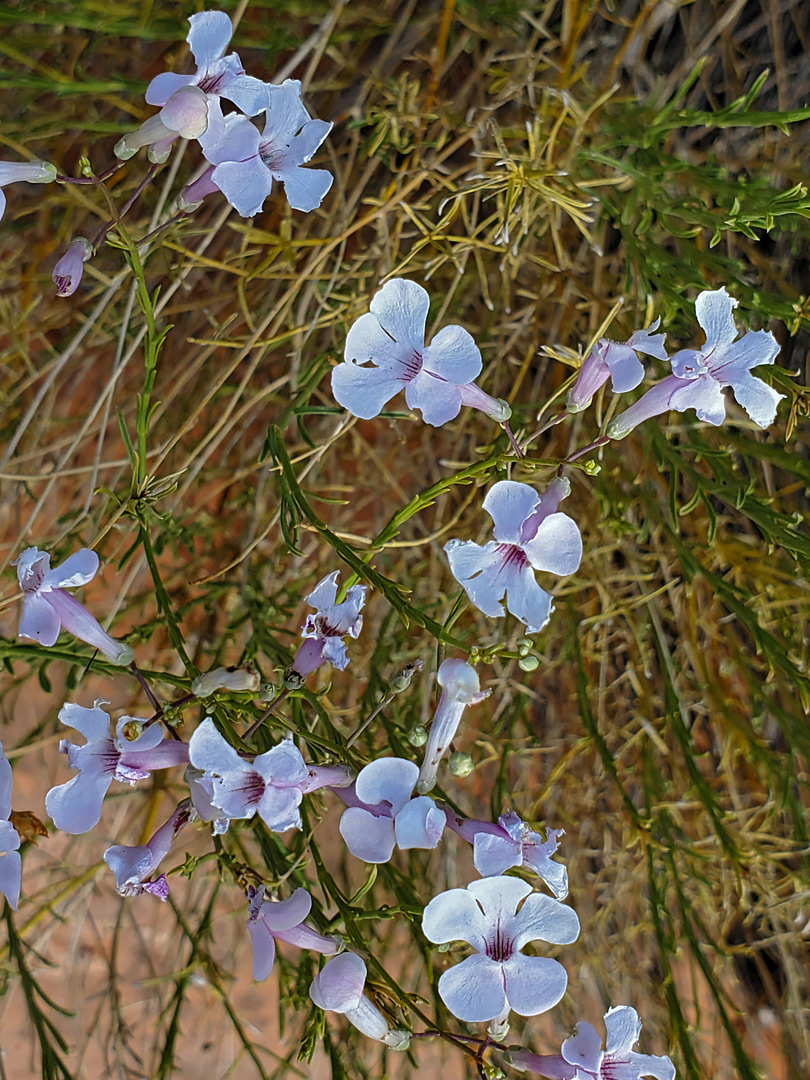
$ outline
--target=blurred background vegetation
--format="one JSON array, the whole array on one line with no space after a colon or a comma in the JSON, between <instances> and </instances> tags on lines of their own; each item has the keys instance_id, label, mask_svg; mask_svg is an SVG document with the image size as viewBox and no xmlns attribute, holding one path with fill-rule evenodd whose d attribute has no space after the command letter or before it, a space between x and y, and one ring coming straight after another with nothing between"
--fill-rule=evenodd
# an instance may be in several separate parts
<instances>
[{"instance_id":1,"label":"blurred background vegetation","mask_svg":"<svg viewBox=\"0 0 810 1080\"><path fill-rule=\"evenodd\" d=\"M470 778L440 774L442 797L476 818L515 808L525 819L567 830L561 849L583 935L563 951L570 991L553 1014L515 1023L508 1041L552 1053L579 1018L596 1023L609 1004L634 1004L644 1021L643 1052L672 1054L680 1078L805 1078L810 1067L808 760L808 332L810 328L809 21L803 0L547 0L253 0L222 4L239 21L233 44L252 75L302 79L310 113L336 123L316 162L336 175L319 212L292 213L278 190L255 220L242 220L217 198L155 240L144 266L160 329L171 326L158 366L145 481L135 483L119 425L133 433L144 364L144 318L120 249L101 249L72 300L56 299L49 272L73 235L94 236L111 212L104 193L84 186L11 187L0 233L2 619L2 738L15 769L15 805L44 819L43 792L69 775L56 753L62 701L107 697L115 710L149 714L137 685L70 640L48 651L16 640L16 583L8 562L31 542L62 558L81 544L97 547L107 569L84 595L130 642L164 700L183 692L196 670L251 660L276 684L295 649L308 591L327 572L366 565L375 585L348 672L324 671L280 707L265 744L292 728L312 759L363 762L385 751L418 757L406 735L433 714L437 662L460 651L441 636L479 650L481 678L494 694L466 716L457 742L476 762ZM280 838L247 821L213 844L201 825L185 831L170 858L171 903L118 899L100 855L108 843L139 843L168 813L183 785L161 777L110 799L100 826L85 838L42 837L25 845L23 901L0 956L6 1076L85 1077L375 1077L442 1069L447 1078L477 1076L474 1062L454 1047L424 1041L405 1057L383 1052L308 1001L314 958L283 946L268 984L251 984L242 887L256 875L282 891L308 883L320 921L367 953L378 1002L399 1022L467 1030L443 1011L434 986L447 961L420 934L421 909L435 893L472 879L469 850L450 834L436 851L400 854L378 871L357 862L337 842L337 799L310 797L303 831ZM464 604L441 549L449 537L485 539L490 522L479 507L487 485L506 476L544 486L562 459L597 437L616 406L608 391L588 412L536 434L558 410L582 358L600 334L622 340L660 315L670 351L702 342L692 306L698 291L723 285L739 300L739 322L773 331L783 348L776 367L759 373L787 395L773 429L761 433L732 402L719 430L674 413L577 463L565 510L579 521L586 551L579 572L556 589L556 615L521 659L515 620L491 621ZM45 157L75 176L84 155L103 170L117 138L150 114L142 90L158 71L192 69L185 39L191 2L6 0L1 11L2 158ZM433 298L428 330L460 322L484 354L483 389L509 399L528 457L516 465L500 429L471 410L437 431L395 399L380 420L359 422L334 405L328 381L349 327L387 276L418 279ZM173 196L200 162L193 146L176 152L124 221L135 240L171 215ZM426 668L349 749L345 742L385 695L389 677L418 656ZM212 708L223 728L237 733L257 716L258 703L224 695ZM147 169L141 155L108 183L112 205L122 206ZM203 713L196 704L175 717L185 738Z\"/></svg>"}]
</instances>

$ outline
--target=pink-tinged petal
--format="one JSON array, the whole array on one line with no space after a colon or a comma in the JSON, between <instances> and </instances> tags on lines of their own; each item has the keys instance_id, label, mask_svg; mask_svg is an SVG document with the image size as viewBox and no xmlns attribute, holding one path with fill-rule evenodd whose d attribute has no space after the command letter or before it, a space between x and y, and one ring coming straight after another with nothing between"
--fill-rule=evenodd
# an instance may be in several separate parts
<instances>
[{"instance_id":1,"label":"pink-tinged petal","mask_svg":"<svg viewBox=\"0 0 810 1080\"><path fill-rule=\"evenodd\" d=\"M340 941L335 937L322 935L303 923L284 931L275 931L277 939L299 948L328 955L337 953L340 948Z\"/></svg>"},{"instance_id":2,"label":"pink-tinged petal","mask_svg":"<svg viewBox=\"0 0 810 1080\"><path fill-rule=\"evenodd\" d=\"M444 813L440 811L433 800L426 796L419 796L407 802L394 819L395 834L397 846L402 850L414 848L434 849L440 841L446 821Z\"/></svg>"},{"instance_id":3,"label":"pink-tinged petal","mask_svg":"<svg viewBox=\"0 0 810 1080\"><path fill-rule=\"evenodd\" d=\"M649 327L634 332L628 340L626 344L634 350L663 360L667 360L667 354L664 345L666 334L657 334L653 333L658 327L661 321L659 316Z\"/></svg>"},{"instance_id":4,"label":"pink-tinged petal","mask_svg":"<svg viewBox=\"0 0 810 1080\"><path fill-rule=\"evenodd\" d=\"M711 349L730 344L738 334L732 313L738 302L729 296L724 287L718 290L706 291L699 294L695 303L696 319L706 335L706 342L703 349L704 355Z\"/></svg>"},{"instance_id":5,"label":"pink-tinged petal","mask_svg":"<svg viewBox=\"0 0 810 1080\"><path fill-rule=\"evenodd\" d=\"M86 548L82 548L67 558L63 563L47 572L42 583L42 589L67 588L77 587L88 583L93 579L99 568L99 558L96 552Z\"/></svg>"},{"instance_id":6,"label":"pink-tinged petal","mask_svg":"<svg viewBox=\"0 0 810 1080\"><path fill-rule=\"evenodd\" d=\"M719 383L709 375L702 375L676 390L670 398L670 407L676 411L683 412L691 408L695 409L698 419L718 426L723 423L726 415L725 400Z\"/></svg>"},{"instance_id":7,"label":"pink-tinged petal","mask_svg":"<svg viewBox=\"0 0 810 1080\"><path fill-rule=\"evenodd\" d=\"M57 613L43 596L32 593L24 597L23 606L18 635L36 640L43 646L48 647L52 646L58 638L61 627L61 621Z\"/></svg>"},{"instance_id":8,"label":"pink-tinged petal","mask_svg":"<svg viewBox=\"0 0 810 1080\"><path fill-rule=\"evenodd\" d=\"M413 762L405 759L390 757L384 757L376 760L364 767L358 775L355 784L355 791L358 798L368 806L374 806L385 801L392 807L392 815L397 813L410 798L419 772L417 765Z\"/></svg>"},{"instance_id":9,"label":"pink-tinged petal","mask_svg":"<svg viewBox=\"0 0 810 1080\"><path fill-rule=\"evenodd\" d=\"M285 739L270 750L256 757L253 763L253 767L267 782L271 782L277 786L285 786L295 785L305 780L307 776L308 769L299 750L290 739Z\"/></svg>"},{"instance_id":10,"label":"pink-tinged petal","mask_svg":"<svg viewBox=\"0 0 810 1080\"><path fill-rule=\"evenodd\" d=\"M557 511L561 501L569 496L571 489L570 482L567 477L555 477L539 496L536 508L526 519L521 529L519 544L523 546L535 537L540 526L545 520Z\"/></svg>"},{"instance_id":11,"label":"pink-tinged petal","mask_svg":"<svg viewBox=\"0 0 810 1080\"><path fill-rule=\"evenodd\" d=\"M762 365L771 365L780 351L780 346L771 333L764 331L749 331L738 341L733 343L726 349L711 356L707 361L707 366L710 373L722 386L736 384L737 380L746 377L751 368Z\"/></svg>"},{"instance_id":12,"label":"pink-tinged petal","mask_svg":"<svg viewBox=\"0 0 810 1080\"><path fill-rule=\"evenodd\" d=\"M189 741L189 755L191 763L195 768L221 776L231 771L244 769L247 765L243 760L217 730L212 719L208 718L196 728Z\"/></svg>"},{"instance_id":13,"label":"pink-tinged petal","mask_svg":"<svg viewBox=\"0 0 810 1080\"><path fill-rule=\"evenodd\" d=\"M311 910L312 900L308 890L298 887L290 897L282 901L273 901L265 900L260 909L260 918L264 920L269 928L274 932L286 931L299 924L307 918Z\"/></svg>"},{"instance_id":14,"label":"pink-tinged petal","mask_svg":"<svg viewBox=\"0 0 810 1080\"><path fill-rule=\"evenodd\" d=\"M189 18L190 29L186 39L199 70L203 70L222 56L230 41L233 33L233 26L227 14L219 11L207 11L194 14Z\"/></svg>"},{"instance_id":15,"label":"pink-tinged petal","mask_svg":"<svg viewBox=\"0 0 810 1080\"><path fill-rule=\"evenodd\" d=\"M208 126L208 97L199 87L191 85L179 89L170 97L159 113L160 120L169 132L177 132L182 138L195 139L205 132Z\"/></svg>"},{"instance_id":16,"label":"pink-tinged petal","mask_svg":"<svg viewBox=\"0 0 810 1080\"><path fill-rule=\"evenodd\" d=\"M103 858L115 876L116 888L119 893L129 885L140 883L153 872L159 861L155 859L149 847L145 845L133 846L115 845L108 848L103 854Z\"/></svg>"},{"instance_id":17,"label":"pink-tinged petal","mask_svg":"<svg viewBox=\"0 0 810 1080\"><path fill-rule=\"evenodd\" d=\"M531 565L536 569L563 576L573 573L579 568L583 551L581 535L577 524L567 514L556 512L545 518L539 525L533 538L522 545Z\"/></svg>"},{"instance_id":18,"label":"pink-tinged petal","mask_svg":"<svg viewBox=\"0 0 810 1080\"><path fill-rule=\"evenodd\" d=\"M223 84L219 92L221 96L234 103L247 116L252 117L263 111L267 106L267 84L257 78L240 73L223 81Z\"/></svg>"},{"instance_id":19,"label":"pink-tinged petal","mask_svg":"<svg viewBox=\"0 0 810 1080\"><path fill-rule=\"evenodd\" d=\"M566 1039L561 1048L563 1058L571 1064L598 1075L603 1058L602 1039L590 1023L584 1021L576 1024L576 1034Z\"/></svg>"},{"instance_id":20,"label":"pink-tinged petal","mask_svg":"<svg viewBox=\"0 0 810 1080\"><path fill-rule=\"evenodd\" d=\"M363 419L372 419L380 413L388 401L403 388L404 382L393 368L365 367L349 362L344 362L333 368L331 379L332 391L336 401L353 415Z\"/></svg>"},{"instance_id":21,"label":"pink-tinged petal","mask_svg":"<svg viewBox=\"0 0 810 1080\"><path fill-rule=\"evenodd\" d=\"M608 424L606 434L612 441L624 438L642 422L653 417L669 411L671 407L671 399L675 393L691 385L691 381L677 378L674 374L655 384L635 403Z\"/></svg>"},{"instance_id":22,"label":"pink-tinged petal","mask_svg":"<svg viewBox=\"0 0 810 1080\"><path fill-rule=\"evenodd\" d=\"M458 325L450 325L440 330L423 351L424 370L431 372L452 383L461 384L471 383L480 373L482 368L481 354L470 333Z\"/></svg>"},{"instance_id":23,"label":"pink-tinged petal","mask_svg":"<svg viewBox=\"0 0 810 1080\"><path fill-rule=\"evenodd\" d=\"M603 353L610 343L599 341L592 349L583 362L579 370L575 384L569 393L566 407L569 412L579 412L588 407L597 391L601 388L610 376L610 372L603 358Z\"/></svg>"},{"instance_id":24,"label":"pink-tinged petal","mask_svg":"<svg viewBox=\"0 0 810 1080\"><path fill-rule=\"evenodd\" d=\"M546 1011L558 1003L564 995L567 985L567 974L561 964L551 958L530 956L518 954L502 964L505 981L506 996L512 1010L523 1016L534 1016Z\"/></svg>"},{"instance_id":25,"label":"pink-tinged petal","mask_svg":"<svg viewBox=\"0 0 810 1080\"><path fill-rule=\"evenodd\" d=\"M260 212L264 203L272 188L272 175L257 156L243 161L226 161L216 167L212 175L212 180L239 214L244 217L250 217Z\"/></svg>"},{"instance_id":26,"label":"pink-tinged petal","mask_svg":"<svg viewBox=\"0 0 810 1080\"><path fill-rule=\"evenodd\" d=\"M373 363L379 367L392 369L391 374L402 375L401 366L411 359L412 349L407 345L398 344L383 328L374 314L366 313L358 318L349 329L344 349L344 359L362 364ZM404 385L405 379L401 378L398 388Z\"/></svg>"},{"instance_id":27,"label":"pink-tinged petal","mask_svg":"<svg viewBox=\"0 0 810 1080\"><path fill-rule=\"evenodd\" d=\"M507 1053L507 1061L517 1070L537 1073L552 1080L576 1080L577 1068L564 1061L561 1055L539 1055L521 1050L515 1050L510 1048Z\"/></svg>"},{"instance_id":28,"label":"pink-tinged petal","mask_svg":"<svg viewBox=\"0 0 810 1080\"><path fill-rule=\"evenodd\" d=\"M512 867L521 865L522 861L520 845L510 838L488 833L476 833L474 840L474 865L477 871L484 877L500 875Z\"/></svg>"},{"instance_id":29,"label":"pink-tinged petal","mask_svg":"<svg viewBox=\"0 0 810 1080\"><path fill-rule=\"evenodd\" d=\"M543 629L548 622L553 609L552 596L541 588L535 580L533 570L528 566L521 568L511 564L500 575L506 589L506 609L525 624L529 633L536 633Z\"/></svg>"},{"instance_id":30,"label":"pink-tinged petal","mask_svg":"<svg viewBox=\"0 0 810 1080\"><path fill-rule=\"evenodd\" d=\"M573 909L542 893L532 893L526 900L514 920L515 947L519 949L528 942L540 939L555 944L569 944L575 941L579 935L580 929L579 919ZM498 879L485 879L489 881Z\"/></svg>"},{"instance_id":31,"label":"pink-tinged petal","mask_svg":"<svg viewBox=\"0 0 810 1080\"><path fill-rule=\"evenodd\" d=\"M195 76L170 73L162 73L153 78L147 88L145 97L147 104L154 106L163 106L176 91L195 82Z\"/></svg>"},{"instance_id":32,"label":"pink-tinged petal","mask_svg":"<svg viewBox=\"0 0 810 1080\"><path fill-rule=\"evenodd\" d=\"M519 878L507 877L489 877L471 882L467 887L468 892L473 896L484 912L490 928L496 924L511 925L520 902L532 892L531 886Z\"/></svg>"},{"instance_id":33,"label":"pink-tinged petal","mask_svg":"<svg viewBox=\"0 0 810 1080\"><path fill-rule=\"evenodd\" d=\"M357 807L349 807L344 812L340 821L339 830L350 852L356 857L368 863L379 864L387 862L393 853L395 842L394 822L392 818L378 818L367 810Z\"/></svg>"},{"instance_id":34,"label":"pink-tinged petal","mask_svg":"<svg viewBox=\"0 0 810 1080\"><path fill-rule=\"evenodd\" d=\"M675 1068L669 1057L631 1053L630 1059L627 1063L611 1061L611 1076L618 1080L636 1080L640 1077L654 1077L658 1080L674 1080L676 1073Z\"/></svg>"},{"instance_id":35,"label":"pink-tinged petal","mask_svg":"<svg viewBox=\"0 0 810 1080\"><path fill-rule=\"evenodd\" d=\"M309 764L307 768L307 777L297 785L302 794L306 794L324 787L337 788L346 787L353 782L354 772L350 767L344 765L318 766Z\"/></svg>"},{"instance_id":36,"label":"pink-tinged petal","mask_svg":"<svg viewBox=\"0 0 810 1080\"><path fill-rule=\"evenodd\" d=\"M11 850L0 856L0 891L5 897L14 911L18 909L19 898L21 886L21 857L18 851Z\"/></svg>"},{"instance_id":37,"label":"pink-tinged petal","mask_svg":"<svg viewBox=\"0 0 810 1080\"><path fill-rule=\"evenodd\" d=\"M421 410L423 421L437 428L457 416L461 407L461 394L459 388L454 383L442 381L423 370L406 383L405 390L406 401L409 408Z\"/></svg>"},{"instance_id":38,"label":"pink-tinged petal","mask_svg":"<svg viewBox=\"0 0 810 1080\"><path fill-rule=\"evenodd\" d=\"M77 237L71 242L66 251L55 265L52 274L52 278L57 288L57 296L66 297L73 295L80 284L83 274L84 264L93 254L92 245L84 237ZM69 582L69 584L84 584L83 580Z\"/></svg>"},{"instance_id":39,"label":"pink-tinged petal","mask_svg":"<svg viewBox=\"0 0 810 1080\"><path fill-rule=\"evenodd\" d=\"M289 163L296 165L301 165L311 160L314 155L330 133L333 127L333 123L318 119L309 120L303 125L299 134L294 137L291 143L288 155Z\"/></svg>"},{"instance_id":40,"label":"pink-tinged petal","mask_svg":"<svg viewBox=\"0 0 810 1080\"><path fill-rule=\"evenodd\" d=\"M301 828L301 820L299 808L302 798L301 791L294 787L278 789L268 784L257 806L257 811L259 815L271 831L282 833L292 828Z\"/></svg>"},{"instance_id":41,"label":"pink-tinged petal","mask_svg":"<svg viewBox=\"0 0 810 1080\"><path fill-rule=\"evenodd\" d=\"M376 317L383 328L400 346L410 351L415 350L421 354L424 350L425 325L429 308L429 295L418 283L397 277L388 281L374 296L370 305L370 313Z\"/></svg>"},{"instance_id":42,"label":"pink-tinged petal","mask_svg":"<svg viewBox=\"0 0 810 1080\"><path fill-rule=\"evenodd\" d=\"M344 952L328 962L312 982L309 992L311 999L318 1008L339 1012L344 1012L358 1007L363 994L367 971L364 961L354 953Z\"/></svg>"},{"instance_id":43,"label":"pink-tinged petal","mask_svg":"<svg viewBox=\"0 0 810 1080\"><path fill-rule=\"evenodd\" d=\"M521 532L523 524L537 508L540 498L537 492L527 484L506 480L495 483L489 490L483 502L483 508L493 520L495 539L500 543L520 544Z\"/></svg>"},{"instance_id":44,"label":"pink-tinged petal","mask_svg":"<svg viewBox=\"0 0 810 1080\"><path fill-rule=\"evenodd\" d=\"M10 764L4 753L2 742L0 742L0 824L9 818L11 811L12 771Z\"/></svg>"},{"instance_id":45,"label":"pink-tinged petal","mask_svg":"<svg viewBox=\"0 0 810 1080\"><path fill-rule=\"evenodd\" d=\"M289 166L274 173L275 178L283 183L287 200L291 208L303 212L309 212L319 207L323 199L332 186L333 180L332 174L325 170Z\"/></svg>"},{"instance_id":46,"label":"pink-tinged petal","mask_svg":"<svg viewBox=\"0 0 810 1080\"><path fill-rule=\"evenodd\" d=\"M313 637L306 637L298 651L291 666L293 670L303 677L307 676L317 669L324 661L324 649L328 639Z\"/></svg>"},{"instance_id":47,"label":"pink-tinged petal","mask_svg":"<svg viewBox=\"0 0 810 1080\"><path fill-rule=\"evenodd\" d=\"M268 977L273 967L275 956L275 940L264 918L260 918L248 922L248 929L251 940L253 956L252 975L255 981L262 981Z\"/></svg>"},{"instance_id":48,"label":"pink-tinged petal","mask_svg":"<svg viewBox=\"0 0 810 1080\"><path fill-rule=\"evenodd\" d=\"M458 386L462 404L480 411L499 423L503 423L511 417L513 411L506 400L493 397L482 390L473 381Z\"/></svg>"},{"instance_id":49,"label":"pink-tinged petal","mask_svg":"<svg viewBox=\"0 0 810 1080\"><path fill-rule=\"evenodd\" d=\"M87 832L97 824L101 816L103 800L112 780L112 772L93 772L88 769L83 771L64 784L50 789L45 798L45 808L57 828L71 834L79 834Z\"/></svg>"},{"instance_id":50,"label":"pink-tinged petal","mask_svg":"<svg viewBox=\"0 0 810 1080\"><path fill-rule=\"evenodd\" d=\"M70 594L62 589L53 589L45 594L45 598L58 615L63 629L100 651L111 663L125 666L131 662L133 654L130 646L111 637L81 603Z\"/></svg>"},{"instance_id":51,"label":"pink-tinged petal","mask_svg":"<svg viewBox=\"0 0 810 1080\"><path fill-rule=\"evenodd\" d=\"M466 941L480 952L484 950L487 932L490 926L490 918L483 913L472 892L467 889L456 888L440 893L429 902L423 913L422 928L426 938L437 945L457 940Z\"/></svg>"},{"instance_id":52,"label":"pink-tinged petal","mask_svg":"<svg viewBox=\"0 0 810 1080\"><path fill-rule=\"evenodd\" d=\"M766 428L775 421L778 403L785 395L779 393L762 380L747 373L737 377L732 385L732 390L735 398L753 421L762 428Z\"/></svg>"},{"instance_id":53,"label":"pink-tinged petal","mask_svg":"<svg viewBox=\"0 0 810 1080\"><path fill-rule=\"evenodd\" d=\"M502 1016L509 1008L506 995L501 965L480 954L469 957L443 973L438 984L439 993L446 1006L455 1017L466 1022L483 1022Z\"/></svg>"},{"instance_id":54,"label":"pink-tinged petal","mask_svg":"<svg viewBox=\"0 0 810 1080\"><path fill-rule=\"evenodd\" d=\"M189 761L189 746L180 740L170 739L161 739L154 748L139 750L124 749L121 754L119 767L116 771L116 779L123 779L118 773L122 767L136 770L146 774L157 769L171 768L181 764L186 765Z\"/></svg>"},{"instance_id":55,"label":"pink-tinged petal","mask_svg":"<svg viewBox=\"0 0 810 1080\"><path fill-rule=\"evenodd\" d=\"M610 1008L604 1017L606 1032L605 1050L607 1054L628 1057L633 1047L637 1043L640 1036L642 1026L637 1012L633 1007L624 1005Z\"/></svg>"},{"instance_id":56,"label":"pink-tinged petal","mask_svg":"<svg viewBox=\"0 0 810 1080\"><path fill-rule=\"evenodd\" d=\"M672 372L677 378L690 380L706 373L707 367L703 353L699 350L685 349L677 352L670 358Z\"/></svg>"},{"instance_id":57,"label":"pink-tinged petal","mask_svg":"<svg viewBox=\"0 0 810 1080\"><path fill-rule=\"evenodd\" d=\"M110 740L110 718L108 714L101 706L110 703L97 698L92 709L73 703L64 703L58 714L58 718L66 725L77 731L87 739L88 743Z\"/></svg>"},{"instance_id":58,"label":"pink-tinged petal","mask_svg":"<svg viewBox=\"0 0 810 1080\"><path fill-rule=\"evenodd\" d=\"M633 349L628 345L609 342L603 353L603 358L611 377L611 386L614 393L624 393L636 388L642 382L644 375L644 367L638 359Z\"/></svg>"},{"instance_id":59,"label":"pink-tinged petal","mask_svg":"<svg viewBox=\"0 0 810 1080\"><path fill-rule=\"evenodd\" d=\"M500 602L506 590L506 583L499 573L501 558L497 551L498 545L494 540L483 547L471 541L450 540L444 547L452 574L465 591L473 604L490 617L501 617L505 614Z\"/></svg>"},{"instance_id":60,"label":"pink-tinged petal","mask_svg":"<svg viewBox=\"0 0 810 1080\"><path fill-rule=\"evenodd\" d=\"M309 122L310 117L301 100L301 84L299 80L287 79L280 85L266 84L266 117L264 137L286 143Z\"/></svg>"}]
</instances>

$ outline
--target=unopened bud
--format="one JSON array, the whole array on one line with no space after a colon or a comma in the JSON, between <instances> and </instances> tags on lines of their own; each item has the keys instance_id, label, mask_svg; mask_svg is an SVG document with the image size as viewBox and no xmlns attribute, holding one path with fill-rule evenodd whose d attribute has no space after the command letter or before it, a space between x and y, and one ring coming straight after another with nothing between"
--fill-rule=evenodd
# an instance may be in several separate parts
<instances>
[{"instance_id":1,"label":"unopened bud","mask_svg":"<svg viewBox=\"0 0 810 1080\"><path fill-rule=\"evenodd\" d=\"M401 1029L390 1029L384 1037L383 1042L391 1048L400 1051L406 1051L409 1047L411 1039L411 1035L408 1031Z\"/></svg>"},{"instance_id":2,"label":"unopened bud","mask_svg":"<svg viewBox=\"0 0 810 1080\"><path fill-rule=\"evenodd\" d=\"M277 692L275 685L269 682L262 684L259 690L258 697L261 702L265 703L269 703L273 701Z\"/></svg>"},{"instance_id":3,"label":"unopened bud","mask_svg":"<svg viewBox=\"0 0 810 1080\"><path fill-rule=\"evenodd\" d=\"M408 733L407 737L410 744L415 747L421 747L427 742L428 734L426 728L421 725L415 725Z\"/></svg>"},{"instance_id":4,"label":"unopened bud","mask_svg":"<svg viewBox=\"0 0 810 1080\"><path fill-rule=\"evenodd\" d=\"M528 672L534 671L539 665L539 659L533 655L522 655L518 661L519 666L523 671Z\"/></svg>"},{"instance_id":5,"label":"unopened bud","mask_svg":"<svg viewBox=\"0 0 810 1080\"><path fill-rule=\"evenodd\" d=\"M292 667L285 671L283 678L284 686L288 691L292 691L300 689L305 684L305 677Z\"/></svg>"},{"instance_id":6,"label":"unopened bud","mask_svg":"<svg viewBox=\"0 0 810 1080\"><path fill-rule=\"evenodd\" d=\"M400 693L408 688L415 673L421 671L423 666L423 659L417 658L408 664L391 678L389 682L390 689L395 693Z\"/></svg>"},{"instance_id":7,"label":"unopened bud","mask_svg":"<svg viewBox=\"0 0 810 1080\"><path fill-rule=\"evenodd\" d=\"M249 665L236 668L220 667L196 677L192 682L191 692L200 698L206 698L218 690L227 690L235 692L247 691L253 693L259 689L260 681L258 673Z\"/></svg>"},{"instance_id":8,"label":"unopened bud","mask_svg":"<svg viewBox=\"0 0 810 1080\"><path fill-rule=\"evenodd\" d=\"M450 754L448 761L448 767L453 775L463 778L468 776L472 773L474 765L472 758L468 753L457 751Z\"/></svg>"}]
</instances>

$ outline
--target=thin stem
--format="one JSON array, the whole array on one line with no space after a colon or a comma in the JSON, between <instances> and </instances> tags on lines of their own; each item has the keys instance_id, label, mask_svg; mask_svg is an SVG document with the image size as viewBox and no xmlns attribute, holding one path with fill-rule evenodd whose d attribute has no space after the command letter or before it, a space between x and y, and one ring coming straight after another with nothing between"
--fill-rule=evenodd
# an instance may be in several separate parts
<instances>
[{"instance_id":1,"label":"thin stem","mask_svg":"<svg viewBox=\"0 0 810 1080\"><path fill-rule=\"evenodd\" d=\"M143 675L138 668L136 661L133 660L130 667L141 687L149 699L152 705L155 710L156 714L162 714L163 707L156 696L151 689Z\"/></svg>"},{"instance_id":2,"label":"thin stem","mask_svg":"<svg viewBox=\"0 0 810 1080\"><path fill-rule=\"evenodd\" d=\"M289 688L284 688L265 711L242 735L242 740L247 742L272 714L276 708L291 692Z\"/></svg>"},{"instance_id":3,"label":"thin stem","mask_svg":"<svg viewBox=\"0 0 810 1080\"><path fill-rule=\"evenodd\" d=\"M524 456L517 442L509 424L508 420L504 420L502 425L514 450L517 457L521 458Z\"/></svg>"},{"instance_id":4,"label":"thin stem","mask_svg":"<svg viewBox=\"0 0 810 1080\"><path fill-rule=\"evenodd\" d=\"M76 178L61 174L57 174L56 178L56 182L64 184L95 185L101 183L116 173L126 162L119 160L101 173L90 177L86 177Z\"/></svg>"},{"instance_id":5,"label":"thin stem","mask_svg":"<svg viewBox=\"0 0 810 1080\"><path fill-rule=\"evenodd\" d=\"M555 426L561 422L569 415L567 411L563 411L550 418L538 431L534 433L533 438L536 438L552 427Z\"/></svg>"},{"instance_id":6,"label":"thin stem","mask_svg":"<svg viewBox=\"0 0 810 1080\"><path fill-rule=\"evenodd\" d=\"M387 693L368 717L346 742L346 749L350 748L376 717L393 699L396 692L392 690Z\"/></svg>"},{"instance_id":7,"label":"thin stem","mask_svg":"<svg viewBox=\"0 0 810 1080\"><path fill-rule=\"evenodd\" d=\"M611 441L608 436L601 436L601 437L579 450L572 454L567 456L561 463L558 470L558 476L562 475L565 466L594 450L602 447Z\"/></svg>"},{"instance_id":8,"label":"thin stem","mask_svg":"<svg viewBox=\"0 0 810 1080\"><path fill-rule=\"evenodd\" d=\"M177 211L174 215L142 237L137 243L140 246L146 243L173 225L181 222L187 219L189 215L187 211Z\"/></svg>"},{"instance_id":9,"label":"thin stem","mask_svg":"<svg viewBox=\"0 0 810 1080\"><path fill-rule=\"evenodd\" d=\"M146 187L153 179L159 167L157 164L152 164L142 180L134 192L126 201L121 208L116 218L110 220L104 225L96 236L90 243L95 251L101 244L112 227L122 219L142 193Z\"/></svg>"}]
</instances>

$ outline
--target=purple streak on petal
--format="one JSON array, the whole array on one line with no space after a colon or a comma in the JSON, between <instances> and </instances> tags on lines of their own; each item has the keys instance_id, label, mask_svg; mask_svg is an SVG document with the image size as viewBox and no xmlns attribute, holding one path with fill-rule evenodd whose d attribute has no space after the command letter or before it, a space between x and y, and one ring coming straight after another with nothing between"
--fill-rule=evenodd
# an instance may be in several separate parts
<instances>
[{"instance_id":1,"label":"purple streak on petal","mask_svg":"<svg viewBox=\"0 0 810 1080\"><path fill-rule=\"evenodd\" d=\"M57 287L59 297L67 297L73 295L80 284L83 274L84 264L91 256L93 252L91 244L85 239L80 236L72 241L64 255L57 261L52 273L52 278ZM83 584L84 581L68 582L68 583L68 585ZM96 555L96 569L98 564L98 559ZM77 558L74 554L71 559Z\"/></svg>"},{"instance_id":2,"label":"purple streak on petal","mask_svg":"<svg viewBox=\"0 0 810 1080\"><path fill-rule=\"evenodd\" d=\"M406 382L401 369L410 359L412 349L406 344L401 346L383 329L375 315L369 312L361 316L353 323L348 332L344 349L344 359L362 364L372 363L380 367L392 369L388 374L400 376L402 386Z\"/></svg>"}]
</instances>

